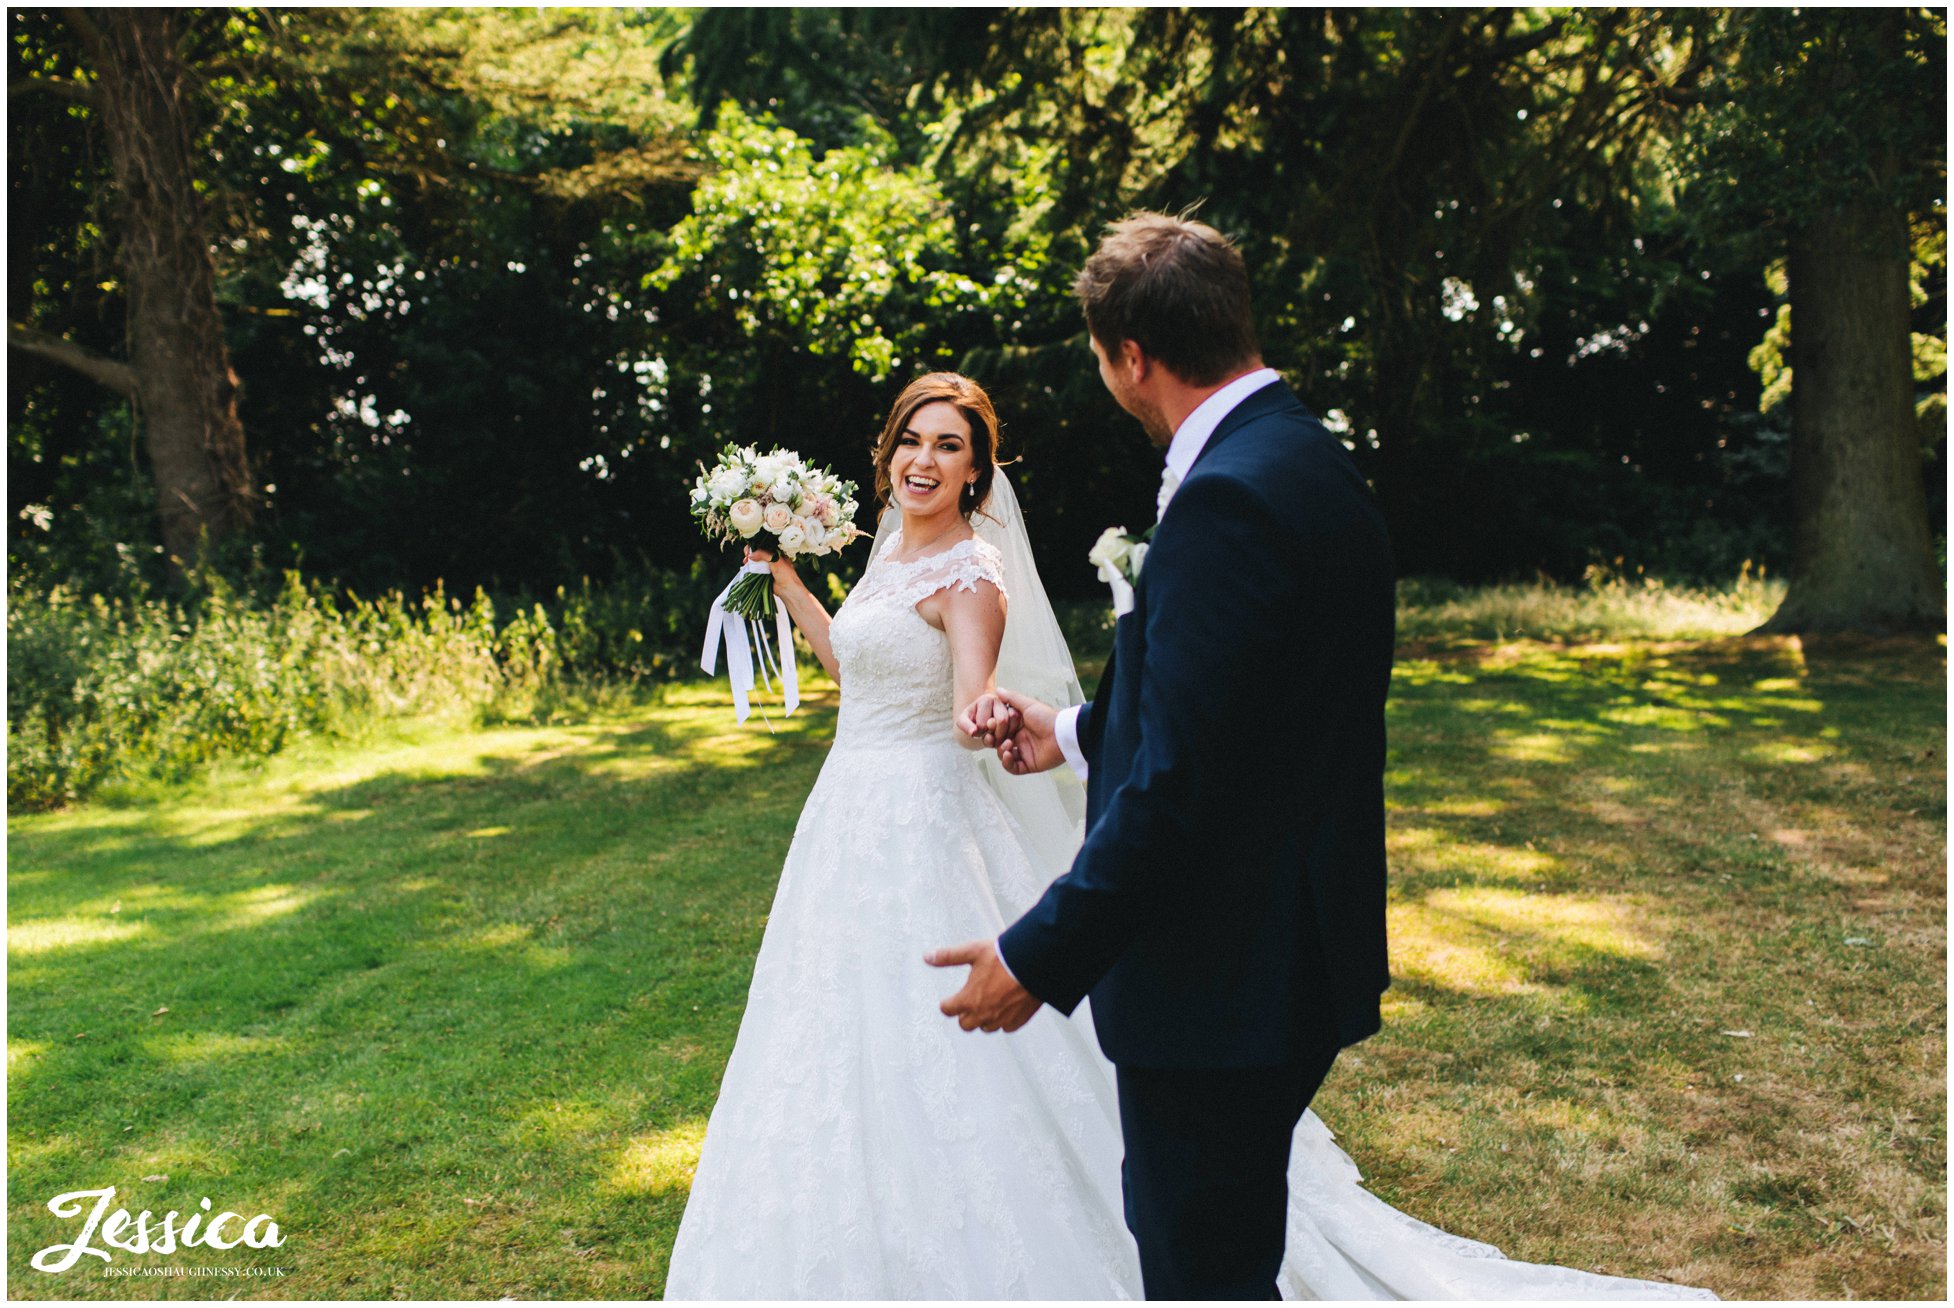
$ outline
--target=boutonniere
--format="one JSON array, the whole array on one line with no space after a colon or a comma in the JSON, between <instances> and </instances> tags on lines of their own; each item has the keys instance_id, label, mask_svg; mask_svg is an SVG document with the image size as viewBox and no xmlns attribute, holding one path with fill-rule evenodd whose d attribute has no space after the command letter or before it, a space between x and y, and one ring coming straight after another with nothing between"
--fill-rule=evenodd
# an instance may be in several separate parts
<instances>
[{"instance_id":1,"label":"boutonniere","mask_svg":"<svg viewBox=\"0 0 1954 1308\"><path fill-rule=\"evenodd\" d=\"M1153 527L1138 536L1127 533L1123 527L1112 527L1105 530L1087 556L1097 569L1099 577L1112 589L1114 611L1116 618L1132 611L1134 600L1134 588L1137 584L1153 532Z\"/></svg>"}]
</instances>

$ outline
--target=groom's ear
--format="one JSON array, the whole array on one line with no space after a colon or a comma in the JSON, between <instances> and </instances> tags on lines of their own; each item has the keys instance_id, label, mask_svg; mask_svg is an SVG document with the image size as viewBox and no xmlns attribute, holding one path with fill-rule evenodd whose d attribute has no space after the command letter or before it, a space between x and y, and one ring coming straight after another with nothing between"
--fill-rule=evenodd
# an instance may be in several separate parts
<instances>
[{"instance_id":1,"label":"groom's ear","mask_svg":"<svg viewBox=\"0 0 1954 1308\"><path fill-rule=\"evenodd\" d=\"M1154 363L1146 354L1137 341L1127 339L1120 342L1120 366L1129 380L1136 383L1145 381Z\"/></svg>"}]
</instances>

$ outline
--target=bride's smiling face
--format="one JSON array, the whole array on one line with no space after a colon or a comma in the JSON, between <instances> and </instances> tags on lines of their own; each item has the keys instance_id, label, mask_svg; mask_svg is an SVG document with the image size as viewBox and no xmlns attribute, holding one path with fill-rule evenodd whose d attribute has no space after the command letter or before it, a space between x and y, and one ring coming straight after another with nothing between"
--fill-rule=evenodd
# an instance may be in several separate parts
<instances>
[{"instance_id":1,"label":"bride's smiling face","mask_svg":"<svg viewBox=\"0 0 1954 1308\"><path fill-rule=\"evenodd\" d=\"M977 478L970 426L956 406L946 401L935 401L918 407L898 435L890 457L889 474L893 502L906 514L927 517L943 511L960 512L966 490Z\"/></svg>"}]
</instances>

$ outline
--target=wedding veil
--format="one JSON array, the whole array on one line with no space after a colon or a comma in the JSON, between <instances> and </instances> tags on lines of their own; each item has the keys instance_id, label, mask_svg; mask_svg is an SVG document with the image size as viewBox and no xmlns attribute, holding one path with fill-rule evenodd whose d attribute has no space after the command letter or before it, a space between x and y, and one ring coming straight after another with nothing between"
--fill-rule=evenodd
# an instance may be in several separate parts
<instances>
[{"instance_id":1,"label":"wedding veil","mask_svg":"<svg viewBox=\"0 0 1954 1308\"><path fill-rule=\"evenodd\" d=\"M1008 479L999 470L984 505L970 519L978 537L995 547L1003 558L1008 615L995 671L995 685L1033 697L1060 710L1085 701L1068 647L1036 569L1018 500ZM1083 838L1086 804L1084 786L1068 765L1022 778L1006 772L992 751L978 754L979 773L1020 829L1035 866L1053 878L1068 870ZM882 516L870 558L880 557L888 536L900 522L900 513L891 506Z\"/></svg>"}]
</instances>

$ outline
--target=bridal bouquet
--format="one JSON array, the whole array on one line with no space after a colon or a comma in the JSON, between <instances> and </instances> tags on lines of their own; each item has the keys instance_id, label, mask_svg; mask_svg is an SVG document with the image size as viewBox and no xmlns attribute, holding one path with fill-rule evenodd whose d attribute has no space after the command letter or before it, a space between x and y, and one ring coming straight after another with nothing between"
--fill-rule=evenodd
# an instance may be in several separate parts
<instances>
[{"instance_id":1,"label":"bridal bouquet","mask_svg":"<svg viewBox=\"0 0 1954 1308\"><path fill-rule=\"evenodd\" d=\"M709 539L727 542L738 540L755 549L771 550L789 561L804 555L818 557L834 553L865 533L855 523L857 487L824 469L809 467L797 453L776 448L761 456L753 448L728 445L712 468L703 470L691 492L691 512ZM772 584L765 571L742 573L727 596L727 610L755 622L773 614Z\"/></svg>"},{"instance_id":2,"label":"bridal bouquet","mask_svg":"<svg viewBox=\"0 0 1954 1308\"><path fill-rule=\"evenodd\" d=\"M797 453L775 448L762 456L753 448L728 445L712 468L703 468L691 491L691 513L710 540L743 542L751 549L771 551L788 560L832 554L866 533L856 525L855 486L824 469L810 467ZM770 668L780 677L786 714L791 714L798 705L798 687L792 652L792 628L785 607L776 608L768 562L749 562L712 604L700 666L710 675L715 674L720 643L723 635L737 720L745 722L753 679L753 652L758 649L763 678ZM765 619L776 620L778 652L769 648Z\"/></svg>"}]
</instances>

